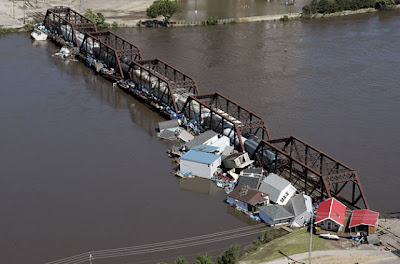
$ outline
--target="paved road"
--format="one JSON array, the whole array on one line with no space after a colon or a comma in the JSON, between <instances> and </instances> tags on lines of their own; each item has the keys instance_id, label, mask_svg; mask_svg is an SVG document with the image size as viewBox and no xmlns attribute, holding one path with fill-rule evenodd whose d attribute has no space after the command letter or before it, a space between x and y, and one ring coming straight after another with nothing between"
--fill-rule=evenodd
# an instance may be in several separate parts
<instances>
[{"instance_id":1,"label":"paved road","mask_svg":"<svg viewBox=\"0 0 400 264\"><path fill-rule=\"evenodd\" d=\"M318 251L312 252L312 263L339 263L343 264L350 263L364 263L375 264L382 263L386 264L393 263L400 263L400 258L390 252L385 251L369 250L355 250L336 250ZM302 253L291 256L292 262L286 258L283 258L268 262L262 264L281 264L296 263L293 260L299 261L297 263L308 263L308 252L306 253ZM245 264L244 262L240 264ZM362 262L358 261L362 260Z\"/></svg>"}]
</instances>

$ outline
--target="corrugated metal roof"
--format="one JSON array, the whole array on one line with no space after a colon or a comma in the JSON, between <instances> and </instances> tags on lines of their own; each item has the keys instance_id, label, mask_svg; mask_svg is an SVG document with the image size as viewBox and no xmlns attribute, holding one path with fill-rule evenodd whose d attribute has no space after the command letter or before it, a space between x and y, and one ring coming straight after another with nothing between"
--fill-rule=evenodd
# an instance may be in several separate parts
<instances>
[{"instance_id":1,"label":"corrugated metal roof","mask_svg":"<svg viewBox=\"0 0 400 264\"><path fill-rule=\"evenodd\" d=\"M220 156L218 155L213 154L205 152L204 152L192 150L189 151L183 155L182 155L180 159L187 160L200 163L207 164L211 164L220 158Z\"/></svg>"},{"instance_id":2,"label":"corrugated metal roof","mask_svg":"<svg viewBox=\"0 0 400 264\"><path fill-rule=\"evenodd\" d=\"M354 210L352 214L349 226L351 228L360 225L364 225L375 226L377 223L379 215L379 213L371 210L366 209L362 209L360 210Z\"/></svg>"}]
</instances>

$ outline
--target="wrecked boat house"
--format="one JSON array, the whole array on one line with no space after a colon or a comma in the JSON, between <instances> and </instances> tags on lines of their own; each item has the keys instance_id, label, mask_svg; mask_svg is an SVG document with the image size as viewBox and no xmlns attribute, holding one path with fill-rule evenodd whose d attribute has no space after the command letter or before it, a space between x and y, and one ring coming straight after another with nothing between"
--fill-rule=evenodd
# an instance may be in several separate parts
<instances>
[{"instance_id":1,"label":"wrecked boat house","mask_svg":"<svg viewBox=\"0 0 400 264\"><path fill-rule=\"evenodd\" d=\"M369 208L360 180L356 171L309 144L293 136L275 139L271 138L267 124L262 117L238 103L217 92L210 94L201 94L194 78L184 73L160 59L144 60L137 46L111 32L98 32L95 23L68 7L55 7L47 10L44 25L50 32L49 38L60 45L68 45L74 50L79 50L77 57L123 89L150 105L155 110L171 119L179 119L181 126L186 128L195 134L209 130L229 138L231 145L239 152L247 152L249 156L257 165L290 181L295 188L319 201L334 197L352 208Z\"/></svg>"}]
</instances>

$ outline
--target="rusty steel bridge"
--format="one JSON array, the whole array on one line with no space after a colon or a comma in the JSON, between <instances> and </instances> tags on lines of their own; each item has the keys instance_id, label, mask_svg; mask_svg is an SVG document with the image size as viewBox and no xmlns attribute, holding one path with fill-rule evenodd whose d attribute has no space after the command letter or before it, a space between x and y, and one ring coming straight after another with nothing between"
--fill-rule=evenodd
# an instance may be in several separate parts
<instances>
[{"instance_id":1,"label":"rusty steel bridge","mask_svg":"<svg viewBox=\"0 0 400 264\"><path fill-rule=\"evenodd\" d=\"M261 116L238 103L219 93L209 94L200 94L195 79L163 61L159 59L144 60L138 47L121 37L109 31L99 32L94 22L68 7L56 7L48 9L43 23L52 33L77 47L82 57L89 57L115 69L115 74L122 82L127 80L146 91L148 98L153 98L159 103L165 104L177 114L182 114L189 120L197 122L204 130L210 129L230 137L236 149L240 151L247 151L250 143L254 145L250 154L255 161L270 172L276 173L292 182L298 189L311 196L317 201L321 201L327 198L334 197L341 201L351 208L369 208L357 171L339 161L306 142L294 136L275 139L271 137L267 124Z\"/></svg>"}]
</instances>

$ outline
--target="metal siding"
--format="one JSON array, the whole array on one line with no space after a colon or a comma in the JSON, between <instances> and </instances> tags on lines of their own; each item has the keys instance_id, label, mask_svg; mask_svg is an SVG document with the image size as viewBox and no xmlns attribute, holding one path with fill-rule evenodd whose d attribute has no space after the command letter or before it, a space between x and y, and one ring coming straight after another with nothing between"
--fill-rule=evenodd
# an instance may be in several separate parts
<instances>
[{"instance_id":1,"label":"metal siding","mask_svg":"<svg viewBox=\"0 0 400 264\"><path fill-rule=\"evenodd\" d=\"M291 185L287 186L283 191L282 190L278 198L277 202L278 204L283 206L287 204L291 198L295 193L296 189ZM283 202L284 203L280 202L280 200L282 197L287 191L289 195L286 198Z\"/></svg>"},{"instance_id":2,"label":"metal siding","mask_svg":"<svg viewBox=\"0 0 400 264\"><path fill-rule=\"evenodd\" d=\"M208 166L209 165L200 163L187 160L181 160L180 167L180 171L183 173L191 172L192 174L193 175L209 179L211 178L213 173L213 170L212 163L209 168Z\"/></svg>"},{"instance_id":3,"label":"metal siding","mask_svg":"<svg viewBox=\"0 0 400 264\"><path fill-rule=\"evenodd\" d=\"M227 202L229 203L233 203L234 205L246 210L248 210L248 204L244 202L239 200L237 201L235 201L237 200L231 197L227 197Z\"/></svg>"},{"instance_id":4,"label":"metal siding","mask_svg":"<svg viewBox=\"0 0 400 264\"><path fill-rule=\"evenodd\" d=\"M295 217L295 220L294 218L293 223L297 223L300 227L304 226L304 221L309 221L311 217L311 213L307 211L304 211L304 212ZM304 217L304 219L301 219L301 217Z\"/></svg>"},{"instance_id":5,"label":"metal siding","mask_svg":"<svg viewBox=\"0 0 400 264\"><path fill-rule=\"evenodd\" d=\"M206 141L203 143L206 145L210 145L218 141L218 135L216 135Z\"/></svg>"}]
</instances>

